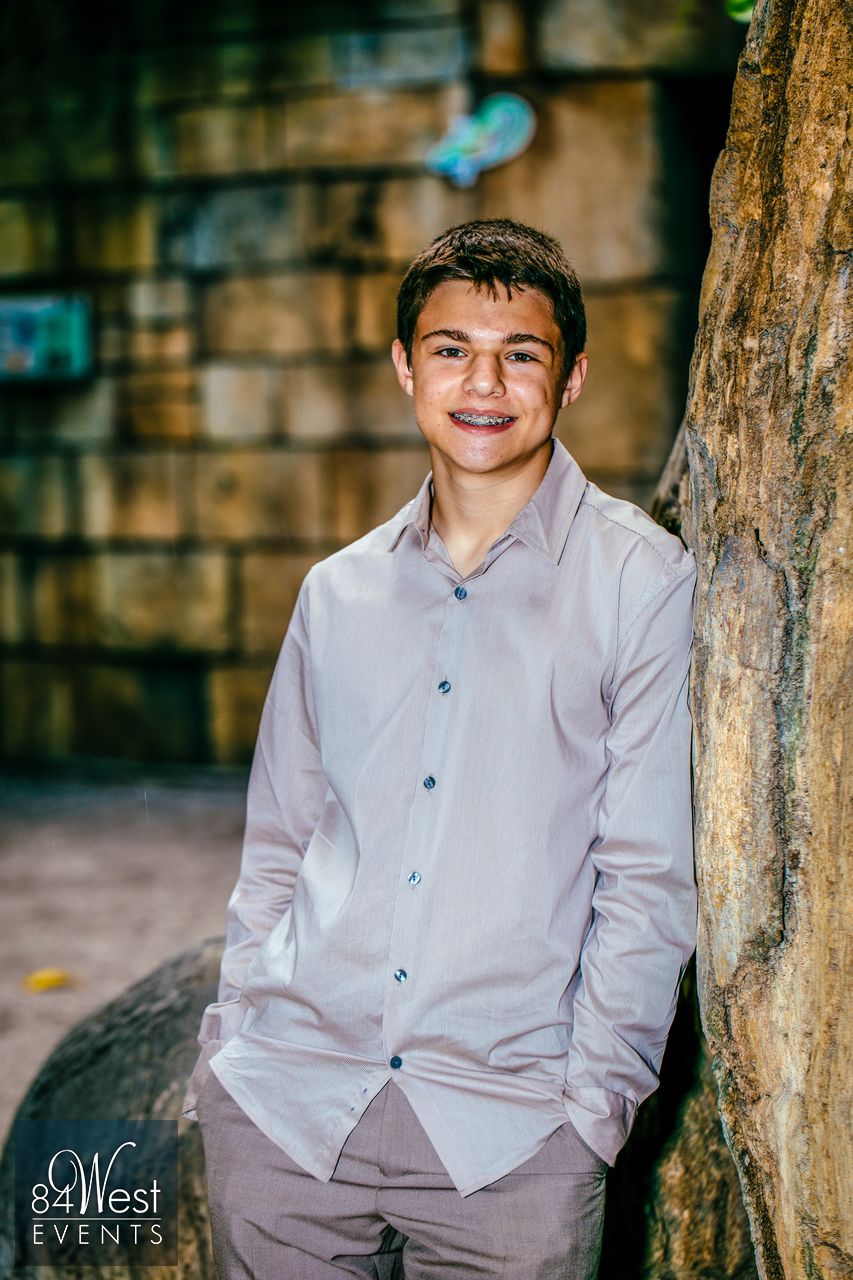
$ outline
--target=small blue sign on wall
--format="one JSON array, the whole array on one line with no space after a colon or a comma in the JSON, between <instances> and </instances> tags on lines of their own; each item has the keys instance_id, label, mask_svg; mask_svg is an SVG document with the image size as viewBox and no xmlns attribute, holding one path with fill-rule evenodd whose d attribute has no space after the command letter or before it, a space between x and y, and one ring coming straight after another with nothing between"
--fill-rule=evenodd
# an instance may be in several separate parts
<instances>
[{"instance_id":1,"label":"small blue sign on wall","mask_svg":"<svg viewBox=\"0 0 853 1280\"><path fill-rule=\"evenodd\" d=\"M91 307L87 298L79 296L50 296L8 297L0 299L0 383L80 379L92 373Z\"/></svg>"}]
</instances>

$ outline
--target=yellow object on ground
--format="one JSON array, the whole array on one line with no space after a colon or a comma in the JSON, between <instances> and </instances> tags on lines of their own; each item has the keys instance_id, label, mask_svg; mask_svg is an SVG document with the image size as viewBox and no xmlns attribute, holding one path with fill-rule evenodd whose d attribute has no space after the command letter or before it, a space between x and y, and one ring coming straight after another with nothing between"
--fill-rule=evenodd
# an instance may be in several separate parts
<instances>
[{"instance_id":1,"label":"yellow object on ground","mask_svg":"<svg viewBox=\"0 0 853 1280\"><path fill-rule=\"evenodd\" d=\"M26 991L34 993L51 989L70 986L75 984L76 980L73 975L64 969L53 967L46 967L32 971L22 979L22 985Z\"/></svg>"}]
</instances>

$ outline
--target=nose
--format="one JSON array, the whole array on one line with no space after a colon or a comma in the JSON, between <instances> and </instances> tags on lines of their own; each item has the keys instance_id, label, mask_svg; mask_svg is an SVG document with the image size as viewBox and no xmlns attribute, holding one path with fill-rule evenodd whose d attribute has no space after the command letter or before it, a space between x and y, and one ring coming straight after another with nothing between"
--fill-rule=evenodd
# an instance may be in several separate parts
<instances>
[{"instance_id":1,"label":"nose","mask_svg":"<svg viewBox=\"0 0 853 1280\"><path fill-rule=\"evenodd\" d=\"M502 395L505 390L499 356L486 353L481 353L473 358L467 369L463 389L480 396Z\"/></svg>"}]
</instances>

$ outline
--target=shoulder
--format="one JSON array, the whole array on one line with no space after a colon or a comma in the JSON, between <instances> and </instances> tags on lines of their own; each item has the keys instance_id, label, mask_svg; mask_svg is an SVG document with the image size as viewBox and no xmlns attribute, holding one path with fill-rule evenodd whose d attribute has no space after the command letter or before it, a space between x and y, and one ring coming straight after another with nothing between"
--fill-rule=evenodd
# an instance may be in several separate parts
<instances>
[{"instance_id":1,"label":"shoulder","mask_svg":"<svg viewBox=\"0 0 853 1280\"><path fill-rule=\"evenodd\" d=\"M678 538L657 524L647 513L631 502L611 496L589 481L578 512L579 517L590 522L592 535L605 542L621 562L631 558L636 560L651 575L679 576L692 570L694 557Z\"/></svg>"},{"instance_id":2,"label":"shoulder","mask_svg":"<svg viewBox=\"0 0 853 1280\"><path fill-rule=\"evenodd\" d=\"M302 592L305 597L337 591L368 578L388 562L390 550L395 540L408 521L417 499L412 499L388 520L375 527L358 539L327 556L313 565L303 580Z\"/></svg>"},{"instance_id":3,"label":"shoulder","mask_svg":"<svg viewBox=\"0 0 853 1280\"><path fill-rule=\"evenodd\" d=\"M670 592L683 584L692 587L696 574L694 554L678 538L661 527L645 512L629 501L610 496L590 481L578 511L578 519L585 530L589 543L597 548L599 560L606 563L609 578L619 583L617 600L621 631L657 596Z\"/></svg>"}]
</instances>

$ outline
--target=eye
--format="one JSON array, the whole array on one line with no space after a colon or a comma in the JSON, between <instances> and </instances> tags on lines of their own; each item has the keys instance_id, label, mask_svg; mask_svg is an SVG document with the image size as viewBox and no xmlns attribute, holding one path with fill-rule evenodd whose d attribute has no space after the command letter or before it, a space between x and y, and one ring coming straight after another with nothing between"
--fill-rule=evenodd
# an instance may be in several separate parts
<instances>
[{"instance_id":1,"label":"eye","mask_svg":"<svg viewBox=\"0 0 853 1280\"><path fill-rule=\"evenodd\" d=\"M435 354L450 358L464 354L459 347L446 347L438 350Z\"/></svg>"},{"instance_id":2,"label":"eye","mask_svg":"<svg viewBox=\"0 0 853 1280\"><path fill-rule=\"evenodd\" d=\"M522 351L511 353L508 357L508 359L518 362L524 363L529 362L537 362L537 358L530 353Z\"/></svg>"}]
</instances>

